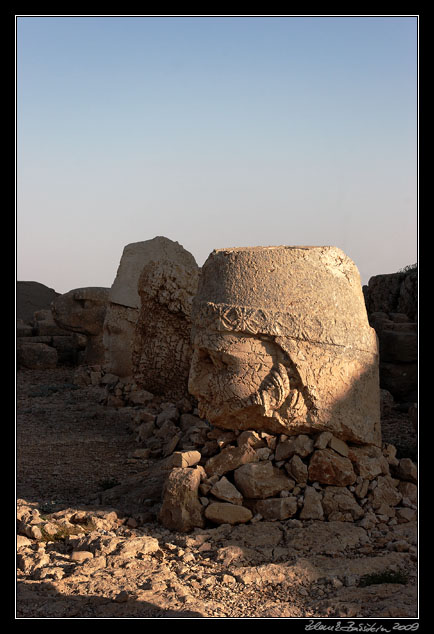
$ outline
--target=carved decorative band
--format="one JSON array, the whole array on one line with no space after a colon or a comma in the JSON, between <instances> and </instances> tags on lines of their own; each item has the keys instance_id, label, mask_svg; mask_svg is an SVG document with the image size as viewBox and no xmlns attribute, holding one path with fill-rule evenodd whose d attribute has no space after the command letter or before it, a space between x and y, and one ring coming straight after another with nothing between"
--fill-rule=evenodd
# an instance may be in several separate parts
<instances>
[{"instance_id":1,"label":"carved decorative band","mask_svg":"<svg viewBox=\"0 0 434 634\"><path fill-rule=\"evenodd\" d=\"M331 324L312 315L302 315L251 307L208 302L199 302L194 305L192 314L194 327L218 331L226 331L243 332L254 335L262 334L287 337L307 342L340 346L357 349L371 353L375 352L376 346L375 332L369 325L357 327L354 323L345 324L341 323L339 329L336 328L336 320Z\"/></svg>"}]
</instances>

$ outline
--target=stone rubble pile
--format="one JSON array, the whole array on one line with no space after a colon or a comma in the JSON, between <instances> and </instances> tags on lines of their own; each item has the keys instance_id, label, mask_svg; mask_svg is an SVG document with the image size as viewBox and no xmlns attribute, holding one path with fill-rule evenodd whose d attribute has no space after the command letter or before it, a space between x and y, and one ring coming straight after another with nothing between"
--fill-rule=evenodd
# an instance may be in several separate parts
<instances>
[{"instance_id":1,"label":"stone rubble pile","mask_svg":"<svg viewBox=\"0 0 434 634\"><path fill-rule=\"evenodd\" d=\"M369 530L382 525L390 526L417 520L417 466L408 458L397 459L394 445L384 444L382 448L347 443L326 432L310 435L289 436L252 431L222 430L199 418L196 409L187 411L180 403L165 403L148 392L146 405L125 406L122 411L134 432L139 448L130 459L144 461L144 465L151 463L164 474L153 500L152 514L169 530L189 532L195 528L225 524L231 525L291 519L351 522Z\"/></svg>"},{"instance_id":2,"label":"stone rubble pile","mask_svg":"<svg viewBox=\"0 0 434 634\"><path fill-rule=\"evenodd\" d=\"M261 432L224 432L214 429L207 433L208 438L217 441L219 452L204 460L198 451L175 451L176 462L166 481L159 518L164 525L173 530L188 531L196 526L203 527L208 521L215 524L237 524L261 520L310 519L333 521L356 522L365 528L372 528L379 523L394 524L407 522L417 518L417 467L409 458L396 459L396 449L391 445L385 445L382 452L379 448L351 446L325 432L311 437L304 435L289 438L283 435L275 436Z\"/></svg>"}]
</instances>

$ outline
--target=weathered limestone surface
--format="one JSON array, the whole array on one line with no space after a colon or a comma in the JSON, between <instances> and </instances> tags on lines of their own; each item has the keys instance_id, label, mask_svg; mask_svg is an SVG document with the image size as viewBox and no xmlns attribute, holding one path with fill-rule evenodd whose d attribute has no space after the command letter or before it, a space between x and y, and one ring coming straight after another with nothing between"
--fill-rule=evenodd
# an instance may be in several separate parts
<instances>
[{"instance_id":1,"label":"weathered limestone surface","mask_svg":"<svg viewBox=\"0 0 434 634\"><path fill-rule=\"evenodd\" d=\"M205 512L205 517L216 524L230 524L232 525L245 523L251 519L253 515L249 509L242 506L225 502L213 502L206 507Z\"/></svg>"},{"instance_id":2,"label":"weathered limestone surface","mask_svg":"<svg viewBox=\"0 0 434 634\"><path fill-rule=\"evenodd\" d=\"M180 342L185 335L178 319L179 315L189 312L189 282L192 281L192 294L196 288L191 279L198 275L198 267L193 257L178 243L162 236L150 240L129 244L124 249L115 279L110 290L108 307L104 323L103 334L107 371L121 377L130 377L137 375L136 383L153 393L157 393L158 381L168 388L166 395L170 398L171 381L177 382L177 369L189 361ZM165 375L170 358L172 362L172 374ZM191 268L190 278L186 283Z\"/></svg>"},{"instance_id":3,"label":"weathered limestone surface","mask_svg":"<svg viewBox=\"0 0 434 634\"><path fill-rule=\"evenodd\" d=\"M101 287L86 287L72 290L56 298L51 305L51 309L55 323L67 331L75 332L87 336L87 342L84 361L87 365L97 364L104 364L104 350L102 338L104 321L108 302L109 289Z\"/></svg>"},{"instance_id":4,"label":"weathered limestone surface","mask_svg":"<svg viewBox=\"0 0 434 634\"><path fill-rule=\"evenodd\" d=\"M164 486L161 508L159 518L163 525L172 530L176 530L182 532L186 532L195 527L204 527L203 508L198 497L198 490L201 479L201 470L198 468L174 468L169 474Z\"/></svg>"},{"instance_id":5,"label":"weathered limestone surface","mask_svg":"<svg viewBox=\"0 0 434 634\"><path fill-rule=\"evenodd\" d=\"M212 252L202 269L199 287L193 306L193 341L194 353L190 372L189 389L198 400L200 414L217 427L232 429L252 429L291 436L329 431L339 440L381 446L377 338L368 321L359 274L355 265L341 250L334 247L293 247L281 246L225 249Z\"/></svg>"},{"instance_id":6,"label":"weathered limestone surface","mask_svg":"<svg viewBox=\"0 0 434 634\"><path fill-rule=\"evenodd\" d=\"M292 488L289 478L283 474L280 470L273 466L271 462L268 461L259 463L249 463L241 466L235 470L234 475L235 483L237 488L245 498L264 499L278 495L283 491Z\"/></svg>"},{"instance_id":7,"label":"weathered limestone surface","mask_svg":"<svg viewBox=\"0 0 434 634\"><path fill-rule=\"evenodd\" d=\"M178 243L159 238L157 244L161 246L161 253L151 252L153 259L148 261L143 268L138 283L140 305L132 348L133 376L136 383L155 394L178 400L188 396L188 378L192 354L191 339L191 313L192 301L197 289L199 274L199 269L193 256Z\"/></svg>"}]
</instances>

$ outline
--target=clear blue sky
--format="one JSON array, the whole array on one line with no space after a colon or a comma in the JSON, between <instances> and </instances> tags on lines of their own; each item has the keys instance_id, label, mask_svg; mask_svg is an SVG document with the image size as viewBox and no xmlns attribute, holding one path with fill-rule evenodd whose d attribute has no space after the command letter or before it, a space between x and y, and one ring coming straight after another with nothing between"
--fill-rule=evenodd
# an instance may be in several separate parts
<instances>
[{"instance_id":1,"label":"clear blue sky","mask_svg":"<svg viewBox=\"0 0 434 634\"><path fill-rule=\"evenodd\" d=\"M36 280L60 292L83 286L112 286L124 245L163 235L181 243L201 265L214 248L263 245L337 245L357 264L364 284L373 275L392 272L417 261L417 17L167 17L67 17L17 16L17 280Z\"/></svg>"}]
</instances>

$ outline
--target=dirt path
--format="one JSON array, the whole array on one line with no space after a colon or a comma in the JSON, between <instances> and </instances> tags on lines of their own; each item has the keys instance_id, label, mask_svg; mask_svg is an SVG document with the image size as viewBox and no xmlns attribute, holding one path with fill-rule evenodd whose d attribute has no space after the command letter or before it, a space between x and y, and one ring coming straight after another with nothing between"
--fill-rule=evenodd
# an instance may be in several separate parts
<instances>
[{"instance_id":1,"label":"dirt path","mask_svg":"<svg viewBox=\"0 0 434 634\"><path fill-rule=\"evenodd\" d=\"M99 495L109 485L146 471L150 463L131 456L138 446L124 411L102 405L104 390L99 387L78 387L73 385L73 369L59 369L42 371L19 371L17 378L17 457L18 537L17 618L270 618L321 617L417 617L417 570L416 527L413 522L393 525L379 524L370 531L349 522L325 522L292 520L200 529L188 534L172 533L155 522L138 522L115 507L108 508L99 504Z\"/></svg>"}]
</instances>

